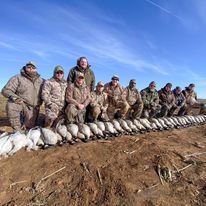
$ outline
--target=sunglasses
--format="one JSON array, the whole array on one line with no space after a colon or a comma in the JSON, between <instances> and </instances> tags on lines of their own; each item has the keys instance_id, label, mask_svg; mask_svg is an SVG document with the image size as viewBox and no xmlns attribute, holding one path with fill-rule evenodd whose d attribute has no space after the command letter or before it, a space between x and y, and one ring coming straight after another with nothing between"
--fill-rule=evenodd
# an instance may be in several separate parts
<instances>
[{"instance_id":1,"label":"sunglasses","mask_svg":"<svg viewBox=\"0 0 206 206\"><path fill-rule=\"evenodd\" d=\"M61 71L57 71L56 74L63 74L65 72Z\"/></svg>"},{"instance_id":2,"label":"sunglasses","mask_svg":"<svg viewBox=\"0 0 206 206\"><path fill-rule=\"evenodd\" d=\"M156 85L150 85L150 87L154 87L155 89Z\"/></svg>"},{"instance_id":3,"label":"sunglasses","mask_svg":"<svg viewBox=\"0 0 206 206\"><path fill-rule=\"evenodd\" d=\"M34 69L35 71L36 67L31 66L27 66L26 68L30 69Z\"/></svg>"}]
</instances>

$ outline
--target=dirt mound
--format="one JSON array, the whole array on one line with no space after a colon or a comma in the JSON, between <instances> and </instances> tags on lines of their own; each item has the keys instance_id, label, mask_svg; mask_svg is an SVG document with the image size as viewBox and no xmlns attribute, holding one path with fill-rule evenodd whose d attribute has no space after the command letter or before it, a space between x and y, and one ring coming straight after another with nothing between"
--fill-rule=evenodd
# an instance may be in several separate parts
<instances>
[{"instance_id":1,"label":"dirt mound","mask_svg":"<svg viewBox=\"0 0 206 206\"><path fill-rule=\"evenodd\" d=\"M109 205L127 206L145 205L150 206L165 205L206 205L206 185L205 181L206 175L206 156L205 152L206 142L206 125L202 125L183 129L148 133L135 136L127 136L114 138L107 141L94 141L87 143L81 143L72 146L68 145L48 149L29 152L22 150L13 156L8 158L1 158L0 163L0 205L4 206L47 205L59 205L63 206L72 205ZM190 154L194 154L191 156L185 156Z\"/></svg>"}]
</instances>

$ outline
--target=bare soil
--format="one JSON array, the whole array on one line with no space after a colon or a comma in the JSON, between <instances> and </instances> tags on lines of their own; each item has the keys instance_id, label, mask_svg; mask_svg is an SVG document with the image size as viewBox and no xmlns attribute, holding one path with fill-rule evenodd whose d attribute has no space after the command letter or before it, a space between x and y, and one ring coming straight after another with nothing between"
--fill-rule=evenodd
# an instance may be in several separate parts
<instances>
[{"instance_id":1,"label":"bare soil","mask_svg":"<svg viewBox=\"0 0 206 206\"><path fill-rule=\"evenodd\" d=\"M171 206L169 205L192 206L206 205L206 152L206 125L200 125L187 128L158 132L153 132L131 136L125 136L112 138L107 141L98 140L87 143L81 143L74 145L66 145L50 148L46 150L41 150L29 152L22 150L18 152L12 157L0 159L0 206L31 206L38 205L61 206L94 206L92 205L104 206ZM160 167L162 174L164 169L173 171L171 179L166 179L161 182L158 173L158 166ZM6 131L11 130L3 113L0 119L0 131ZM194 154L193 156L183 157L190 154Z\"/></svg>"}]
</instances>

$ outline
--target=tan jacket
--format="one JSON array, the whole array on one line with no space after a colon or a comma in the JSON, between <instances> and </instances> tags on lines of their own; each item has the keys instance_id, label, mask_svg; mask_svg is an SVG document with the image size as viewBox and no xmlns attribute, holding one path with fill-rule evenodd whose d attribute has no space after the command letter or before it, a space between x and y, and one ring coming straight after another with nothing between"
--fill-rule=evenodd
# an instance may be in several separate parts
<instances>
[{"instance_id":1,"label":"tan jacket","mask_svg":"<svg viewBox=\"0 0 206 206\"><path fill-rule=\"evenodd\" d=\"M2 94L6 97L11 99L14 98L19 98L23 100L24 102L30 106L34 106L33 107L41 105L42 101L41 100L41 94L43 82L43 79L39 76L41 75L37 75L36 78L32 79L25 73L23 69L22 68L20 76L19 74L11 78L2 90Z\"/></svg>"},{"instance_id":2,"label":"tan jacket","mask_svg":"<svg viewBox=\"0 0 206 206\"><path fill-rule=\"evenodd\" d=\"M182 92L186 99L186 103L189 104L190 104L191 98L195 98L193 99L197 100L197 93L194 91L190 91L188 87L186 87L185 90L182 91Z\"/></svg>"},{"instance_id":3,"label":"tan jacket","mask_svg":"<svg viewBox=\"0 0 206 206\"><path fill-rule=\"evenodd\" d=\"M65 80L59 81L54 78L52 78L50 79L45 81L44 86L43 84L42 95L42 99L44 102L46 107L49 105L53 104L61 110L65 105L65 94L67 86L67 82Z\"/></svg>"},{"instance_id":4,"label":"tan jacket","mask_svg":"<svg viewBox=\"0 0 206 206\"><path fill-rule=\"evenodd\" d=\"M107 93L108 97L108 101L109 105L117 106L116 105L117 103L123 101L127 100L126 99L124 95L124 91L121 85L119 84L115 87L112 86L111 82L106 84L105 83L104 92Z\"/></svg>"},{"instance_id":5,"label":"tan jacket","mask_svg":"<svg viewBox=\"0 0 206 206\"><path fill-rule=\"evenodd\" d=\"M108 106L108 98L106 93L105 92L99 93L96 91L95 91L91 93L91 97L92 101L91 102L91 106L98 106L105 111L107 110Z\"/></svg>"},{"instance_id":6,"label":"tan jacket","mask_svg":"<svg viewBox=\"0 0 206 206\"><path fill-rule=\"evenodd\" d=\"M84 104L85 108L91 102L91 98L90 91L87 85L85 84L81 86L78 85L77 82L76 82L68 85L66 92L66 102L70 104L74 104L74 105L78 106L78 104Z\"/></svg>"},{"instance_id":7,"label":"tan jacket","mask_svg":"<svg viewBox=\"0 0 206 206\"><path fill-rule=\"evenodd\" d=\"M127 101L130 106L134 105L136 103L143 104L142 99L140 93L136 88L132 89L129 88L129 86L125 88L124 93L125 96Z\"/></svg>"}]
</instances>

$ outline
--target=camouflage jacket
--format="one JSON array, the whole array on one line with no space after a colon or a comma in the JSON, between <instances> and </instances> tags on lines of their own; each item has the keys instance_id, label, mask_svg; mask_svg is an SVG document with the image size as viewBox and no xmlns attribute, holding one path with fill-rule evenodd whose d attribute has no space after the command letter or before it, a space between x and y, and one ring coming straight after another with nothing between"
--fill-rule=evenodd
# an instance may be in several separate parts
<instances>
[{"instance_id":1,"label":"camouflage jacket","mask_svg":"<svg viewBox=\"0 0 206 206\"><path fill-rule=\"evenodd\" d=\"M181 107L184 105L185 105L186 101L186 99L182 92L180 94L176 94L175 89L173 91L175 99L175 105Z\"/></svg>"},{"instance_id":2,"label":"camouflage jacket","mask_svg":"<svg viewBox=\"0 0 206 206\"><path fill-rule=\"evenodd\" d=\"M136 88L132 89L129 88L129 86L124 89L124 94L129 105L131 106L135 104L135 103L142 104L143 104L142 99L140 93Z\"/></svg>"},{"instance_id":3,"label":"camouflage jacket","mask_svg":"<svg viewBox=\"0 0 206 206\"><path fill-rule=\"evenodd\" d=\"M127 100L126 99L124 95L124 90L120 84L119 84L115 87L112 86L111 82L110 82L106 84L105 84L104 88L104 92L108 95L108 101L109 105L117 106L116 105L117 103L123 101Z\"/></svg>"},{"instance_id":4,"label":"camouflage jacket","mask_svg":"<svg viewBox=\"0 0 206 206\"><path fill-rule=\"evenodd\" d=\"M175 106L175 99L174 95L172 91L167 92L165 88L166 87L162 88L163 89L159 90L158 95L159 93L159 102L161 105L165 105L171 108L174 104Z\"/></svg>"},{"instance_id":5,"label":"camouflage jacket","mask_svg":"<svg viewBox=\"0 0 206 206\"><path fill-rule=\"evenodd\" d=\"M68 83L74 83L76 79L76 74L80 72L84 74L85 82L88 87L91 90L89 91L94 91L95 83L95 77L93 72L90 67L84 70L80 68L82 67L76 66L74 67L70 70L70 71L67 79Z\"/></svg>"},{"instance_id":6,"label":"camouflage jacket","mask_svg":"<svg viewBox=\"0 0 206 206\"><path fill-rule=\"evenodd\" d=\"M41 78L39 74L37 74L35 78L31 78L25 73L24 69L22 69L20 75L17 75L11 78L7 83L2 90L2 93L3 95L11 100L15 98L17 99L21 99L28 105L33 107L42 105L41 94L43 82L43 79Z\"/></svg>"},{"instance_id":7,"label":"camouflage jacket","mask_svg":"<svg viewBox=\"0 0 206 206\"><path fill-rule=\"evenodd\" d=\"M157 90L152 91L148 88L150 87L148 87L146 88L142 90L141 89L141 93L140 91L144 107L146 108L150 108L150 107L159 105L159 96Z\"/></svg>"},{"instance_id":8,"label":"camouflage jacket","mask_svg":"<svg viewBox=\"0 0 206 206\"><path fill-rule=\"evenodd\" d=\"M182 92L186 99L187 104L188 102L191 97L196 99L194 100L197 100L197 95L195 91L191 91L187 88L189 87L185 87L185 91L184 89Z\"/></svg>"},{"instance_id":9,"label":"camouflage jacket","mask_svg":"<svg viewBox=\"0 0 206 206\"><path fill-rule=\"evenodd\" d=\"M75 83L72 83L67 86L66 95L66 102L70 104L74 104L74 105L78 106L78 104L84 104L85 108L91 101L91 96L90 91L87 85L85 84L84 84L81 86L76 83L78 82L73 82Z\"/></svg>"},{"instance_id":10,"label":"camouflage jacket","mask_svg":"<svg viewBox=\"0 0 206 206\"><path fill-rule=\"evenodd\" d=\"M61 110L65 105L65 94L67 86L67 82L65 80L59 81L54 78L52 78L50 79L45 81L44 86L43 84L42 95L42 99L44 102L46 107L47 107L52 104L59 108Z\"/></svg>"},{"instance_id":11,"label":"camouflage jacket","mask_svg":"<svg viewBox=\"0 0 206 206\"><path fill-rule=\"evenodd\" d=\"M103 108L105 112L106 111L108 107L108 98L106 93L105 92L99 93L95 90L95 91L91 93L91 98L92 100L90 104L92 106L99 106L102 110Z\"/></svg>"}]
</instances>

